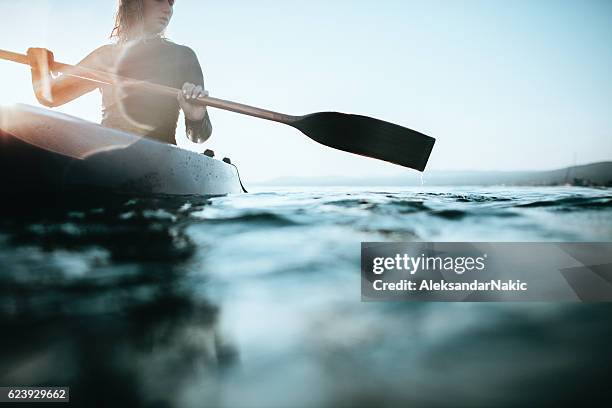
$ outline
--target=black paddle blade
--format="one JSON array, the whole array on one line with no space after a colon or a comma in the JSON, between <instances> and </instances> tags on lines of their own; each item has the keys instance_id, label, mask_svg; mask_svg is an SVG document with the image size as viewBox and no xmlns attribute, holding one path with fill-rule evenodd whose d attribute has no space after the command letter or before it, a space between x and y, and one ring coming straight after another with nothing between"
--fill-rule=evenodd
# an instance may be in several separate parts
<instances>
[{"instance_id":1,"label":"black paddle blade","mask_svg":"<svg viewBox=\"0 0 612 408\"><path fill-rule=\"evenodd\" d=\"M348 152L389 162L421 171L425 168L434 145L435 139L413 130L373 118L357 115L346 114L335 112L321 112L304 116L289 124L302 131L305 135L318 142L329 147Z\"/></svg>"}]
</instances>

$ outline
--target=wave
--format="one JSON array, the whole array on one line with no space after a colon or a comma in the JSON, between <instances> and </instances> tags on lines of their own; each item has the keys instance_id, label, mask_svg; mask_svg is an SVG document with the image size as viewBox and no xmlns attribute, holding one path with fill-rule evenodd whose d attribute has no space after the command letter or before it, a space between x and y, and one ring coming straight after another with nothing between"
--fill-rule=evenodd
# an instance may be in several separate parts
<instances>
[{"instance_id":1,"label":"wave","mask_svg":"<svg viewBox=\"0 0 612 408\"><path fill-rule=\"evenodd\" d=\"M582 209L603 209L612 208L612 197L568 197L551 200L540 200L516 205L516 207L525 208L536 208L557 207L561 210Z\"/></svg>"}]
</instances>

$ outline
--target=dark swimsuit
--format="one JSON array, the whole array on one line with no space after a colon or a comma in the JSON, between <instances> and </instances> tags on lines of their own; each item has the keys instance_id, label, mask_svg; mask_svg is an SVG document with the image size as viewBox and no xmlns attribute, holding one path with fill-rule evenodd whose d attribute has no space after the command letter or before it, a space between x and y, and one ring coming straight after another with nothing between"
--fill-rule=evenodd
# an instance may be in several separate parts
<instances>
[{"instance_id":1,"label":"dark swimsuit","mask_svg":"<svg viewBox=\"0 0 612 408\"><path fill-rule=\"evenodd\" d=\"M180 107L176 97L166 97L131 89L120 90L115 87L105 86L101 88L103 99L102 125L141 134L166 143L175 144L175 136ZM203 74L195 53L188 47L179 45L161 38L140 41L129 47L117 59L116 73L122 76L164 85L179 89L187 82L203 86ZM207 135L212 131L208 112L202 120L196 122L185 120L188 137L194 141L198 141L200 135ZM124 94L123 100L119 97Z\"/></svg>"}]
</instances>

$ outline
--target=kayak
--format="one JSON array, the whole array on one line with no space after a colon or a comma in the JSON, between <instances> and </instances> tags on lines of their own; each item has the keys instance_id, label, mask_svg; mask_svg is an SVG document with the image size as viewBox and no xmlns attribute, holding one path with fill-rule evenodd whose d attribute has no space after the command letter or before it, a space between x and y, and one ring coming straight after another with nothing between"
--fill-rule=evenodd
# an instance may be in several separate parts
<instances>
[{"instance_id":1,"label":"kayak","mask_svg":"<svg viewBox=\"0 0 612 408\"><path fill-rule=\"evenodd\" d=\"M27 105L0 106L0 191L31 193L45 192L86 191L110 192L145 195L190 195L217 196L244 192L237 168L226 159L220 160L136 135L131 133L109 128L68 115Z\"/></svg>"}]
</instances>

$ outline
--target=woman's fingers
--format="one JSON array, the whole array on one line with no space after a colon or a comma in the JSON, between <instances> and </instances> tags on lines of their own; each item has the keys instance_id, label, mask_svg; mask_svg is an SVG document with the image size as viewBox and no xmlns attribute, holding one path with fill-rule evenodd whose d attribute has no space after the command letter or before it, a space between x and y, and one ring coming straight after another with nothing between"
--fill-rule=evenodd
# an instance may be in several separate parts
<instances>
[{"instance_id":1,"label":"woman's fingers","mask_svg":"<svg viewBox=\"0 0 612 408\"><path fill-rule=\"evenodd\" d=\"M204 97L208 96L208 92L201 86L197 86L193 84L189 83L185 83L182 88L182 95L185 100L194 100L200 97Z\"/></svg>"},{"instance_id":2,"label":"woman's fingers","mask_svg":"<svg viewBox=\"0 0 612 408\"><path fill-rule=\"evenodd\" d=\"M191 95L191 99L196 99L199 95L199 91L200 93L201 87L199 86L195 86L192 88Z\"/></svg>"},{"instance_id":3,"label":"woman's fingers","mask_svg":"<svg viewBox=\"0 0 612 408\"><path fill-rule=\"evenodd\" d=\"M197 86L193 89L192 94L192 98L196 99L200 97L203 97L208 96L208 92L204 90L205 89L201 86Z\"/></svg>"},{"instance_id":4,"label":"woman's fingers","mask_svg":"<svg viewBox=\"0 0 612 408\"><path fill-rule=\"evenodd\" d=\"M41 66L47 71L53 66L54 60L54 56L52 52L46 49L42 48L30 48L27 50L28 62L32 68L40 68Z\"/></svg>"},{"instance_id":5,"label":"woman's fingers","mask_svg":"<svg viewBox=\"0 0 612 408\"><path fill-rule=\"evenodd\" d=\"M182 88L182 92L184 99L188 100L191 99L192 92L195 87L195 85L190 83L184 83L183 87Z\"/></svg>"}]
</instances>

